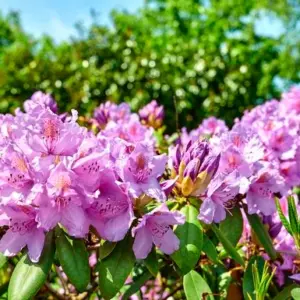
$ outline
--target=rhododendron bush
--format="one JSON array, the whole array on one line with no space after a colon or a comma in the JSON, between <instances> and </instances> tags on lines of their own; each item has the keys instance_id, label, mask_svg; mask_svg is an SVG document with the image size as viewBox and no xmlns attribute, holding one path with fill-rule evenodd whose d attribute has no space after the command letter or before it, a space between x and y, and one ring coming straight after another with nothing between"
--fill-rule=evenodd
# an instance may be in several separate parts
<instances>
[{"instance_id":1,"label":"rhododendron bush","mask_svg":"<svg viewBox=\"0 0 300 300\"><path fill-rule=\"evenodd\" d=\"M300 90L293 88L277 100L269 101L248 111L229 129L224 122L213 117L203 120L199 127L189 132L183 127L171 135L164 134L164 109L154 100L137 113L133 113L127 104L103 103L96 109L92 119L77 115L77 111L61 112L50 95L37 92L13 115L1 115L0 152L0 210L1 238L0 242L1 292L4 298L25 300L34 297L41 299L232 299L286 299L299 293L297 283L300 279L300 266L298 261L300 249L300 221L298 215L299 208L297 195L300 184Z\"/></svg>"}]
</instances>

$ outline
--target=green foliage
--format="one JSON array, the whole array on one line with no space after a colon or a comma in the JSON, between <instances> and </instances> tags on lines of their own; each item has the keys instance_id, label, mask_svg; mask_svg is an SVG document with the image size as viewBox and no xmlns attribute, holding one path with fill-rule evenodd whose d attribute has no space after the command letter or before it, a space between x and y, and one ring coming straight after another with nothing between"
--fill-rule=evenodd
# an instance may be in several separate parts
<instances>
[{"instance_id":1,"label":"green foliage","mask_svg":"<svg viewBox=\"0 0 300 300\"><path fill-rule=\"evenodd\" d=\"M89 256L87 251L83 240L76 239L72 239L66 236L66 235L62 230L58 230L56 238L56 246L58 258L61 265L64 271L68 277L71 283L80 291L84 291L86 288L90 280Z\"/></svg>"},{"instance_id":2,"label":"green foliage","mask_svg":"<svg viewBox=\"0 0 300 300\"><path fill-rule=\"evenodd\" d=\"M151 274L152 274L155 278L159 270L159 267L158 260L155 247L153 247L150 253L146 259L145 258L144 263L147 268Z\"/></svg>"},{"instance_id":3,"label":"green foliage","mask_svg":"<svg viewBox=\"0 0 300 300\"><path fill-rule=\"evenodd\" d=\"M112 13L113 28L101 26L95 17L93 24L88 28L81 27L77 36L66 42L55 44L51 38L46 36L36 40L22 30L18 14L12 13L0 17L0 112L6 112L18 106L37 89L52 93L58 101L62 110L79 109L81 113L89 112L103 100L128 101L135 110L153 98L157 98L166 107L168 128L175 128L174 101L179 115L180 126L195 127L203 117L210 115L221 116L229 123L246 108L252 107L263 99L279 96L279 90L275 83L276 79L281 78L284 83L289 84L299 81L299 37L295 23L298 19L299 3L284 1L260 1L250 0L241 4L239 0L206 1L184 0L148 0L140 11L134 14L116 11ZM272 18L283 22L283 28L288 31L273 37L259 35L255 29L257 22L265 13Z\"/></svg>"},{"instance_id":4,"label":"green foliage","mask_svg":"<svg viewBox=\"0 0 300 300\"><path fill-rule=\"evenodd\" d=\"M111 253L114 249L116 245L116 243L114 242L104 241L104 239L101 243L99 250L99 259L101 260L105 258L111 254Z\"/></svg>"},{"instance_id":5,"label":"green foliage","mask_svg":"<svg viewBox=\"0 0 300 300\"><path fill-rule=\"evenodd\" d=\"M299 300L300 298L300 288L295 288L291 291L291 295L294 300Z\"/></svg>"},{"instance_id":6,"label":"green foliage","mask_svg":"<svg viewBox=\"0 0 300 300\"><path fill-rule=\"evenodd\" d=\"M239 208L237 207L236 207L228 213L226 219L220 223L220 230L223 234L232 244L234 246L237 244L241 237L243 230L243 220L241 212Z\"/></svg>"},{"instance_id":7,"label":"green foliage","mask_svg":"<svg viewBox=\"0 0 300 300\"><path fill-rule=\"evenodd\" d=\"M7 261L7 257L5 256L1 253L0 254L0 270L4 265L5 267L5 265Z\"/></svg>"},{"instance_id":8,"label":"green foliage","mask_svg":"<svg viewBox=\"0 0 300 300\"><path fill-rule=\"evenodd\" d=\"M243 266L245 264L243 259L237 251L233 245L227 238L220 230L215 224L212 224L212 229L221 243L228 254L231 257L238 263Z\"/></svg>"},{"instance_id":9,"label":"green foliage","mask_svg":"<svg viewBox=\"0 0 300 300\"><path fill-rule=\"evenodd\" d=\"M134 266L135 258L132 249L132 240L128 235L125 239L118 243L110 255L104 259L99 262L98 267L99 274L102 274L99 277L99 287L101 295L104 299L110 299L114 297L119 291L123 286L127 278L131 272Z\"/></svg>"},{"instance_id":10,"label":"green foliage","mask_svg":"<svg viewBox=\"0 0 300 300\"><path fill-rule=\"evenodd\" d=\"M54 257L55 249L53 241L53 235L51 231L47 236L42 255L38 263L32 263L27 255L23 255L13 272L12 276L9 283L8 292L8 300L27 300L32 299L44 284L46 280L52 264Z\"/></svg>"},{"instance_id":11,"label":"green foliage","mask_svg":"<svg viewBox=\"0 0 300 300\"><path fill-rule=\"evenodd\" d=\"M215 263L218 263L218 254L216 250L216 247L212 242L207 236L205 233L203 236L203 246L202 251L207 255L209 259Z\"/></svg>"},{"instance_id":12,"label":"green foliage","mask_svg":"<svg viewBox=\"0 0 300 300\"><path fill-rule=\"evenodd\" d=\"M198 261L200 256L203 242L203 236L202 227L197 217L199 213L197 209L191 205L185 205L180 211L186 216L186 222L182 225L177 226L175 233L180 241L180 248L172 255L172 259L173 259L184 274L188 273L190 271L194 268Z\"/></svg>"},{"instance_id":13,"label":"green foliage","mask_svg":"<svg viewBox=\"0 0 300 300\"><path fill-rule=\"evenodd\" d=\"M296 284L292 284L288 286L287 286L281 291L279 292L273 300L286 300L291 299L291 294L292 290L298 287L298 285Z\"/></svg>"},{"instance_id":14,"label":"green foliage","mask_svg":"<svg viewBox=\"0 0 300 300\"><path fill-rule=\"evenodd\" d=\"M277 258L277 254L275 249L274 248L272 240L268 232L264 226L258 215L254 214L249 215L246 211L246 215L249 222L253 231L261 244L272 260L274 260Z\"/></svg>"},{"instance_id":15,"label":"green foliage","mask_svg":"<svg viewBox=\"0 0 300 300\"><path fill-rule=\"evenodd\" d=\"M206 282L202 277L200 274L195 271L190 271L189 273L184 276L183 281L184 289L186 297L187 300L200 300L204 299L213 300L214 298L212 292L210 288Z\"/></svg>"},{"instance_id":16,"label":"green foliage","mask_svg":"<svg viewBox=\"0 0 300 300\"><path fill-rule=\"evenodd\" d=\"M130 286L129 288L124 294L122 298L122 300L125 300L130 299L130 295L131 296L140 290L140 289L145 283L148 280L152 277L152 275L149 271L145 271L142 275L137 278Z\"/></svg>"},{"instance_id":17,"label":"green foliage","mask_svg":"<svg viewBox=\"0 0 300 300\"><path fill-rule=\"evenodd\" d=\"M275 198L277 210L281 221L283 225L289 233L293 238L295 242L298 251L300 251L300 221L297 210L294 198L293 196L289 196L287 197L288 207L288 216L289 220L288 221L283 212L278 199L276 198Z\"/></svg>"},{"instance_id":18,"label":"green foliage","mask_svg":"<svg viewBox=\"0 0 300 300\"><path fill-rule=\"evenodd\" d=\"M253 266L256 265L256 273L260 278L263 273L263 271L265 263L264 259L260 256L253 256L248 263L244 276L243 283L243 289L244 297L245 299L254 300L256 299L255 292L255 285L253 275Z\"/></svg>"}]
</instances>

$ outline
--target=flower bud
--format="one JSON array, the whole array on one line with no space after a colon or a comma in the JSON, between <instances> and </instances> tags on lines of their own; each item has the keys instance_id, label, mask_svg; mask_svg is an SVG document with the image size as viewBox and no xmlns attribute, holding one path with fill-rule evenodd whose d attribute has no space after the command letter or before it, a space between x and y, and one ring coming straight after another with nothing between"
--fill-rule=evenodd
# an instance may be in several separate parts
<instances>
[{"instance_id":1,"label":"flower bud","mask_svg":"<svg viewBox=\"0 0 300 300\"><path fill-rule=\"evenodd\" d=\"M95 109L94 114L94 118L97 122L98 124L102 129L105 128L105 127L109 120L109 111L111 104L109 101L103 104L103 102L99 107Z\"/></svg>"},{"instance_id":2,"label":"flower bud","mask_svg":"<svg viewBox=\"0 0 300 300\"><path fill-rule=\"evenodd\" d=\"M142 108L139 112L140 117L142 122L146 125L155 129L159 128L162 126L164 115L164 111L163 106L159 106L156 100L152 100L149 104Z\"/></svg>"},{"instance_id":3,"label":"flower bud","mask_svg":"<svg viewBox=\"0 0 300 300\"><path fill-rule=\"evenodd\" d=\"M209 183L214 176L218 168L220 159L220 155L216 156L209 155L210 150L207 142L203 141L198 141L192 142L190 141L187 145L184 150L180 150L179 145L176 146L172 154L171 159L172 166L171 169L173 179L178 175L177 186L181 194L185 196L199 196L204 193Z\"/></svg>"}]
</instances>

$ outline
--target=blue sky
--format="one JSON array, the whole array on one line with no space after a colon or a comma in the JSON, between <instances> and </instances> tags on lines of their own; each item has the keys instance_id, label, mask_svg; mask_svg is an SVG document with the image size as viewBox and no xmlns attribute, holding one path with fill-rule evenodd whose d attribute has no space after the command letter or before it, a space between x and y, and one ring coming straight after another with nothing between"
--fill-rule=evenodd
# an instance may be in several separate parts
<instances>
[{"instance_id":1,"label":"blue sky","mask_svg":"<svg viewBox=\"0 0 300 300\"><path fill-rule=\"evenodd\" d=\"M18 10L21 14L21 19L25 30L39 37L42 33L47 33L54 37L56 41L66 40L70 35L75 33L74 24L78 21L82 21L86 24L91 23L90 12L92 8L100 13L99 22L105 24L109 24L109 14L112 9L125 9L130 12L133 12L143 5L143 0L0 0L0 10L6 13L10 10Z\"/></svg>"},{"instance_id":2,"label":"blue sky","mask_svg":"<svg viewBox=\"0 0 300 300\"><path fill-rule=\"evenodd\" d=\"M121 10L125 9L130 12L134 12L143 5L144 0L0 0L0 10L6 13L10 10L16 10L20 12L22 23L26 31L36 36L40 36L44 33L47 33L54 37L57 42L68 39L69 36L76 33L74 25L77 21L81 21L87 25L91 23L90 12L92 8L100 13L99 22L105 24L109 24L110 20L109 14L112 9L117 9ZM256 29L259 34L275 36L281 33L283 29L282 25L278 22L266 17L262 17L260 21L256 23Z\"/></svg>"}]
</instances>

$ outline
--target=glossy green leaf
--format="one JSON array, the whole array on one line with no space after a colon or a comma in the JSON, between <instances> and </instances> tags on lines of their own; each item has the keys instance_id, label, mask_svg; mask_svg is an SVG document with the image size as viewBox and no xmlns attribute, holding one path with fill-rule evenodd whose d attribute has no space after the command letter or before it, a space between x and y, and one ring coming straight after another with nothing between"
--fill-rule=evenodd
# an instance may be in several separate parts
<instances>
[{"instance_id":1,"label":"glossy green leaf","mask_svg":"<svg viewBox=\"0 0 300 300\"><path fill-rule=\"evenodd\" d=\"M187 300L204 300L202 299L213 300L214 298L211 289L201 275L195 271L192 270L187 274L183 277L183 284L185 293Z\"/></svg>"},{"instance_id":2,"label":"glossy green leaf","mask_svg":"<svg viewBox=\"0 0 300 300\"><path fill-rule=\"evenodd\" d=\"M244 261L243 259L232 244L231 243L223 234L217 227L215 224L212 224L212 228L217 237L221 243L228 254L230 256L238 263L242 265L244 265Z\"/></svg>"},{"instance_id":3,"label":"glossy green leaf","mask_svg":"<svg viewBox=\"0 0 300 300\"><path fill-rule=\"evenodd\" d=\"M7 257L5 256L1 253L0 254L0 269L5 265L7 261Z\"/></svg>"},{"instance_id":4,"label":"glossy green leaf","mask_svg":"<svg viewBox=\"0 0 300 300\"><path fill-rule=\"evenodd\" d=\"M250 299L255 300L254 288L253 273L252 267L255 262L257 262L257 268L260 275L263 273L264 264L265 262L263 258L259 256L253 256L248 263L244 276L243 281L243 289L244 299Z\"/></svg>"},{"instance_id":5,"label":"glossy green leaf","mask_svg":"<svg viewBox=\"0 0 300 300\"><path fill-rule=\"evenodd\" d=\"M295 288L291 291L291 295L294 300L300 300L300 288Z\"/></svg>"},{"instance_id":6,"label":"glossy green leaf","mask_svg":"<svg viewBox=\"0 0 300 300\"><path fill-rule=\"evenodd\" d=\"M122 298L122 300L126 300L130 298L130 296L131 296L140 290L140 289L144 284L144 283L152 277L152 275L149 271L145 271L144 273L131 284L129 288L124 294Z\"/></svg>"},{"instance_id":7,"label":"glossy green leaf","mask_svg":"<svg viewBox=\"0 0 300 300\"><path fill-rule=\"evenodd\" d=\"M252 229L256 235L259 241L266 251L272 260L274 260L277 258L277 254L275 250L271 239L266 229L258 215L254 214L249 215L246 211L246 215Z\"/></svg>"},{"instance_id":8,"label":"glossy green leaf","mask_svg":"<svg viewBox=\"0 0 300 300\"><path fill-rule=\"evenodd\" d=\"M199 213L197 209L191 205L185 205L180 211L186 216L186 220L184 224L176 227L175 233L180 241L180 248L171 256L172 258L184 274L185 274L192 270L197 263L201 254L202 247L203 243L203 234L202 227L197 217Z\"/></svg>"},{"instance_id":9,"label":"glossy green leaf","mask_svg":"<svg viewBox=\"0 0 300 300\"><path fill-rule=\"evenodd\" d=\"M28 300L33 298L44 284L46 280L54 258L55 249L52 231L47 236L42 254L40 259L38 263L32 263L27 255L23 255L14 270L9 284L8 293L8 300Z\"/></svg>"},{"instance_id":10,"label":"glossy green leaf","mask_svg":"<svg viewBox=\"0 0 300 300\"><path fill-rule=\"evenodd\" d=\"M119 291L121 289L132 270L134 265L135 259L132 249L132 240L129 236L118 243L112 253L106 258L100 261L98 266L99 274L99 288L102 296L106 299L110 299L114 297Z\"/></svg>"},{"instance_id":11,"label":"glossy green leaf","mask_svg":"<svg viewBox=\"0 0 300 300\"><path fill-rule=\"evenodd\" d=\"M111 254L114 249L116 245L116 243L114 242L105 241L100 245L99 252L99 258L100 260L105 258Z\"/></svg>"},{"instance_id":12,"label":"glossy green leaf","mask_svg":"<svg viewBox=\"0 0 300 300\"><path fill-rule=\"evenodd\" d=\"M237 246L236 245L240 239L243 231L243 220L240 208L236 207L234 209L230 210L230 213L227 213L226 219L220 223L219 229L223 234L231 243L233 246Z\"/></svg>"},{"instance_id":13,"label":"glossy green leaf","mask_svg":"<svg viewBox=\"0 0 300 300\"><path fill-rule=\"evenodd\" d=\"M150 273L151 273L155 278L159 270L158 258L157 257L155 247L153 247L147 258L144 261L145 264Z\"/></svg>"},{"instance_id":14,"label":"glossy green leaf","mask_svg":"<svg viewBox=\"0 0 300 300\"><path fill-rule=\"evenodd\" d=\"M288 199L288 212L290 224L291 230L295 236L298 232L298 215L296 207L295 202L292 196L289 196Z\"/></svg>"},{"instance_id":15,"label":"glossy green leaf","mask_svg":"<svg viewBox=\"0 0 300 300\"><path fill-rule=\"evenodd\" d=\"M204 234L203 237L203 245L202 250L208 257L212 262L217 263L218 263L218 254L216 248L216 247L210 239Z\"/></svg>"},{"instance_id":16,"label":"glossy green leaf","mask_svg":"<svg viewBox=\"0 0 300 300\"><path fill-rule=\"evenodd\" d=\"M63 269L71 283L75 286L77 290L81 291L85 290L90 280L90 276L89 257L86 247L83 240L75 239L71 239L65 235L67 234L61 230L59 230L56 239L56 245L58 258L61 265Z\"/></svg>"}]
</instances>

